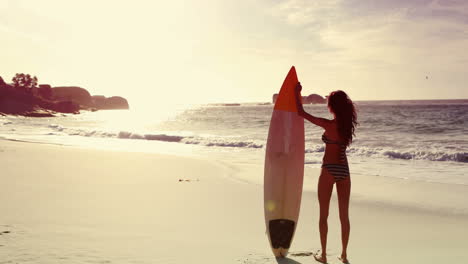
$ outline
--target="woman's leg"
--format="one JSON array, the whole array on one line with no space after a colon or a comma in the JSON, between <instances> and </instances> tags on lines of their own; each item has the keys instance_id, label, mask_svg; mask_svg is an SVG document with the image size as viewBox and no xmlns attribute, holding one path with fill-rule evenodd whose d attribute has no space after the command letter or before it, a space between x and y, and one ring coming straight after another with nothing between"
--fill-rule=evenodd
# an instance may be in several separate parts
<instances>
[{"instance_id":1,"label":"woman's leg","mask_svg":"<svg viewBox=\"0 0 468 264\"><path fill-rule=\"evenodd\" d=\"M324 168L322 168L321 174L319 178L318 185L318 197L320 208L320 212L319 227L321 243L322 251L322 255L320 260L316 258L319 261L326 263L326 250L327 240L328 226L327 221L329 213L329 208L330 200L333 188L334 180L333 176Z\"/></svg>"},{"instance_id":2,"label":"woman's leg","mask_svg":"<svg viewBox=\"0 0 468 264\"><path fill-rule=\"evenodd\" d=\"M341 258L342 262L346 263L348 262L347 257L347 248L349 239L350 231L349 210L349 206L351 186L351 180L349 176L344 180L339 181L335 184L337 185L337 190L339 206L339 214L341 223L342 241L342 251Z\"/></svg>"}]
</instances>

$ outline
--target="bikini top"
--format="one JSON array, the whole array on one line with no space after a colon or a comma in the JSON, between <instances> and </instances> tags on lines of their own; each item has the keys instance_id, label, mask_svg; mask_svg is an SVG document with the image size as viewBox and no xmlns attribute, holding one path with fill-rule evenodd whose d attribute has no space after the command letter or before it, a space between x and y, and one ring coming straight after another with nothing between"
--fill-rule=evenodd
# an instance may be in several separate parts
<instances>
[{"instance_id":1,"label":"bikini top","mask_svg":"<svg viewBox=\"0 0 468 264\"><path fill-rule=\"evenodd\" d=\"M325 135L324 133L322 136L322 141L327 144L337 144L341 146L347 146L341 142L337 141L335 141L328 139Z\"/></svg>"}]
</instances>

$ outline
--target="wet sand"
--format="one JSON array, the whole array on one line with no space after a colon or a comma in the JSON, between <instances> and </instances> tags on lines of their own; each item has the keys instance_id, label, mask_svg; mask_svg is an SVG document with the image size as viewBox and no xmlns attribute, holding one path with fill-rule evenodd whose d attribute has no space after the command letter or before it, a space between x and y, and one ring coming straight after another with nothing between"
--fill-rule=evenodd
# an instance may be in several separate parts
<instances>
[{"instance_id":1,"label":"wet sand","mask_svg":"<svg viewBox=\"0 0 468 264\"><path fill-rule=\"evenodd\" d=\"M1 140L0 145L1 174L0 211L0 263L261 263L316 263L310 254L320 248L318 229L318 206L315 192L304 192L298 227L289 258L277 261L271 253L266 235L263 214L263 186L238 180L232 169L214 161L191 157L156 154L117 152L40 144L7 141ZM373 263L436 263L463 262L468 248L468 214L466 210L468 186L425 183L356 175L353 179L353 193L350 211L352 229L349 248L349 258L352 264ZM334 192L329 219L329 263L339 263L337 257L340 252L340 229L336 196ZM263 173L262 163L241 173ZM309 169L306 173L318 175L319 171Z\"/></svg>"}]
</instances>

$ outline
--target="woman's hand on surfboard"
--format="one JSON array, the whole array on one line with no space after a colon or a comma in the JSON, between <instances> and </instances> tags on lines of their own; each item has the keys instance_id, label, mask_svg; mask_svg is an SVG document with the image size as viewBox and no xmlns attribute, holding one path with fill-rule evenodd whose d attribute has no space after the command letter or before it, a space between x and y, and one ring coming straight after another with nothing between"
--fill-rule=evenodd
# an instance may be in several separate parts
<instances>
[{"instance_id":1,"label":"woman's hand on surfboard","mask_svg":"<svg viewBox=\"0 0 468 264\"><path fill-rule=\"evenodd\" d=\"M302 87L300 83L301 82L298 82L295 88L295 99L296 103L297 111L299 115L300 116L304 116L305 112L303 108L302 102L301 99L301 91Z\"/></svg>"},{"instance_id":2,"label":"woman's hand on surfboard","mask_svg":"<svg viewBox=\"0 0 468 264\"><path fill-rule=\"evenodd\" d=\"M300 93L302 89L302 87L300 83L301 82L298 82L295 88L295 91L298 93Z\"/></svg>"}]
</instances>

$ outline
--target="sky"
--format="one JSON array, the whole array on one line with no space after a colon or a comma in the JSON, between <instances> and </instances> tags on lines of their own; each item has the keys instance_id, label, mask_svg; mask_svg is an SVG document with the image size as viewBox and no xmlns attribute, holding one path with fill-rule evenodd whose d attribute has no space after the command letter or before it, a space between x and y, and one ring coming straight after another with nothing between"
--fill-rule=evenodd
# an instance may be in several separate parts
<instances>
[{"instance_id":1,"label":"sky","mask_svg":"<svg viewBox=\"0 0 468 264\"><path fill-rule=\"evenodd\" d=\"M324 1L302 0L202 0L184 1L134 0L130 1L100 0L65 1L61 0L0 0L0 76L9 81L18 71L38 76L40 82L54 86L71 85L85 87L91 94L109 96L118 95L126 97L132 105L147 107L196 103L267 102L278 91L290 67L295 64L303 89L303 95L314 93L325 95L334 90L345 90L353 100L432 99L468 99L468 0L332 0Z\"/></svg>"}]
</instances>

